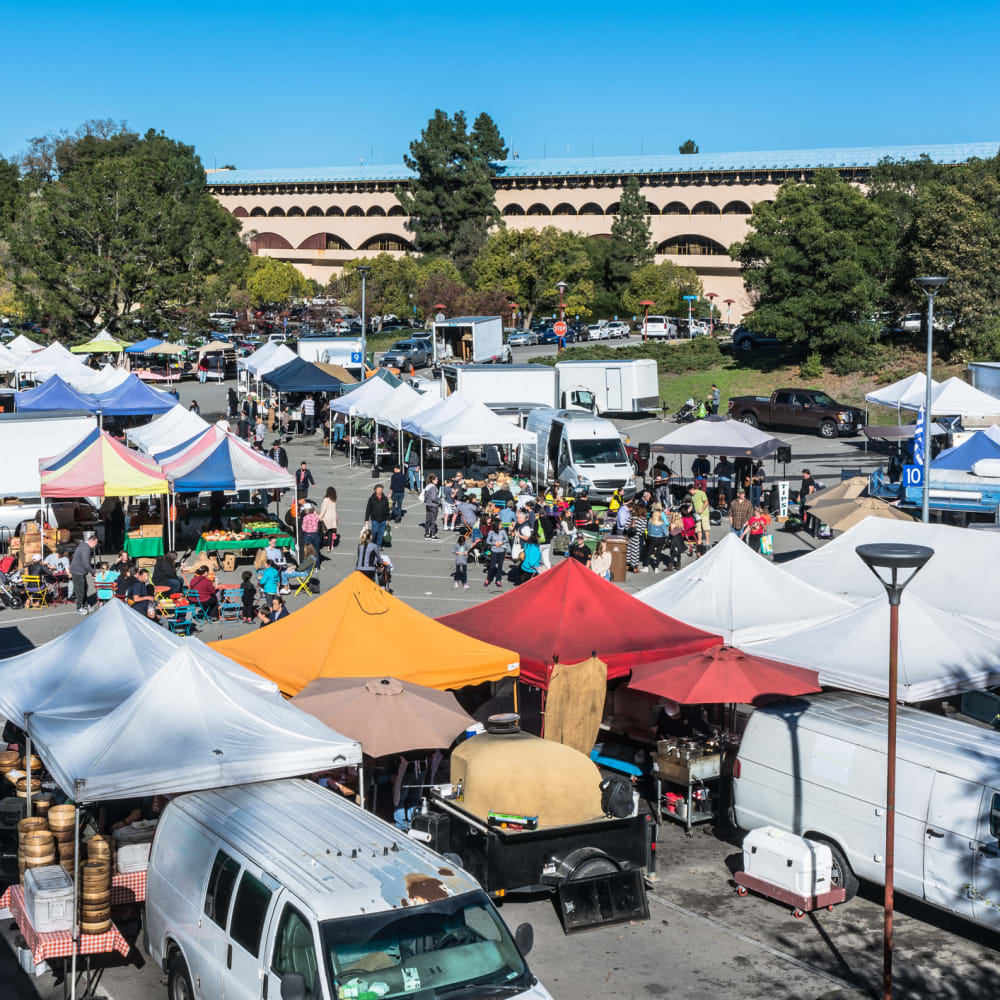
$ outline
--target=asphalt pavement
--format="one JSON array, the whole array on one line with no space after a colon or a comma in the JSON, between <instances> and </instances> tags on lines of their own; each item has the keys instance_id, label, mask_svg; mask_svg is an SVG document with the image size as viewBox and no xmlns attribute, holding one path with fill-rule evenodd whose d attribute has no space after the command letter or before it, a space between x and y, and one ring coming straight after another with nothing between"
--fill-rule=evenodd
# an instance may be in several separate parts
<instances>
[{"instance_id":1,"label":"asphalt pavement","mask_svg":"<svg viewBox=\"0 0 1000 1000\"><path fill-rule=\"evenodd\" d=\"M875 995L881 960L881 891L869 888L848 905L795 920L783 905L755 897L737 898L730 876L738 860L739 836L734 831L702 827L690 838L670 823L660 830L658 877L650 892L650 920L564 936L549 901L507 902L501 911L512 928L528 919L536 929L536 946L528 961L555 998L582 1000L676 996L691 1000L706 998L817 998ZM896 944L898 997L979 1000L995 996L1000 987L995 936L906 898L897 896ZM394 592L426 615L438 616L497 596L483 588L476 570L471 573L469 592L453 589L451 539L445 532L436 542L422 539L422 507L408 494L406 517L393 531ZM305 458L317 482L316 497L330 484L337 488L343 541L318 572L323 592L353 571L356 537L362 525L365 502L375 482L368 467L351 466L340 454L329 460L320 435L295 439L287 448L292 468ZM805 466L820 480L838 481L841 468L871 469L878 459L864 452L862 438L827 441L807 434L780 434L793 448L793 462L785 469L768 464L768 472L796 481ZM0 658L35 647L77 625L80 619L67 607L38 611L0 611ZM104 977L100 995L120 1000L166 997L163 975L134 950L131 962L113 962ZM0 944L0 1000L58 997L62 987L51 974L32 980L16 971L15 955ZM223 410L226 386L183 383L181 402L197 399L206 419ZM673 427L656 418L615 420L634 442L657 440ZM822 543L802 534L775 533L776 557L793 558ZM212 624L199 634L208 641L246 631L249 626ZM655 581L655 574L636 574L622 586L632 592ZM15 933L7 919L0 921L0 935L10 944ZM310 598L290 597L292 612Z\"/></svg>"}]
</instances>

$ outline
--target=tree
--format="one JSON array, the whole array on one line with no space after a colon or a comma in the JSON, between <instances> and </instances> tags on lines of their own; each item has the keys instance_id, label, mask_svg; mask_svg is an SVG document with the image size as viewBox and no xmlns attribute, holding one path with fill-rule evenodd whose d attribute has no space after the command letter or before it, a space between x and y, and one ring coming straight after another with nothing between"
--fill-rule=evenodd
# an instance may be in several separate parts
<instances>
[{"instance_id":1,"label":"tree","mask_svg":"<svg viewBox=\"0 0 1000 1000\"><path fill-rule=\"evenodd\" d=\"M418 139L410 144L410 155L404 157L406 165L417 174L408 189L397 192L397 197L410 218L409 227L414 234L417 247L421 252L451 255L461 269L468 268L485 242L490 228L501 223L495 204L492 180L494 173L488 153L504 150L502 140L489 116L480 115L472 136L468 132L464 112L457 112L452 118L438 108Z\"/></svg>"},{"instance_id":2,"label":"tree","mask_svg":"<svg viewBox=\"0 0 1000 1000\"><path fill-rule=\"evenodd\" d=\"M253 256L249 262L246 278L246 289L252 306L273 305L283 305L291 300L304 294L307 287L306 279L293 264L282 262L270 257L262 256Z\"/></svg>"},{"instance_id":3,"label":"tree","mask_svg":"<svg viewBox=\"0 0 1000 1000\"><path fill-rule=\"evenodd\" d=\"M457 267L451 259L443 256L431 257L424 256L417 261L417 274L414 298L421 316L428 320L436 316L438 304L444 305L446 314L457 315L461 313L460 304L468 290Z\"/></svg>"},{"instance_id":4,"label":"tree","mask_svg":"<svg viewBox=\"0 0 1000 1000\"><path fill-rule=\"evenodd\" d=\"M0 237L4 234L13 222L15 215L21 191L20 172L16 164L0 157Z\"/></svg>"},{"instance_id":5,"label":"tree","mask_svg":"<svg viewBox=\"0 0 1000 1000\"><path fill-rule=\"evenodd\" d=\"M485 112L481 112L474 121L471 135L471 139L474 149L489 161L498 162L504 161L507 157L508 151L498 127L490 115Z\"/></svg>"},{"instance_id":6,"label":"tree","mask_svg":"<svg viewBox=\"0 0 1000 1000\"><path fill-rule=\"evenodd\" d=\"M750 328L828 354L868 350L879 330L874 318L883 307L895 249L896 227L888 211L842 179L835 170L816 170L812 184L788 182L781 186L773 203L758 202L754 208L747 237L730 248L730 255L741 263L747 288L759 302L745 322Z\"/></svg>"},{"instance_id":7,"label":"tree","mask_svg":"<svg viewBox=\"0 0 1000 1000\"><path fill-rule=\"evenodd\" d=\"M145 322L164 327L214 301L243 276L249 254L239 235L239 225L207 191L203 168L193 149L152 130L142 136L123 130L105 136L93 130L81 136L49 140L50 158L41 157L25 181L36 189L31 197L20 199L10 231L6 264L14 286L36 314L48 316L51 330L64 335L106 327L113 333L124 331L136 309Z\"/></svg>"},{"instance_id":8,"label":"tree","mask_svg":"<svg viewBox=\"0 0 1000 1000\"><path fill-rule=\"evenodd\" d=\"M614 286L620 290L626 284L633 270L653 262L654 250L651 243L651 230L647 219L649 210L646 200L641 193L638 180L634 175L628 178L619 201L619 209L611 228L609 275Z\"/></svg>"},{"instance_id":9,"label":"tree","mask_svg":"<svg viewBox=\"0 0 1000 1000\"><path fill-rule=\"evenodd\" d=\"M699 147L692 139L688 139L681 144L678 148L678 153L686 155L695 154L699 154Z\"/></svg>"},{"instance_id":10,"label":"tree","mask_svg":"<svg viewBox=\"0 0 1000 1000\"><path fill-rule=\"evenodd\" d=\"M649 300L655 303L654 311L669 315L676 315L687 312L683 296L689 294L702 295L702 283L695 272L667 261L660 264L647 264L632 273L627 290L623 293L623 302L627 310L634 315L643 315L642 301Z\"/></svg>"},{"instance_id":11,"label":"tree","mask_svg":"<svg viewBox=\"0 0 1000 1000\"><path fill-rule=\"evenodd\" d=\"M341 282L342 295L353 309L361 310L361 281L356 269L363 264L371 268L365 280L366 323L375 320L377 331L381 331L383 319L385 315L409 316L411 312L411 295L416 293L418 269L416 261L408 255L397 258L387 253L382 253L374 257L350 261L344 267Z\"/></svg>"},{"instance_id":12,"label":"tree","mask_svg":"<svg viewBox=\"0 0 1000 1000\"><path fill-rule=\"evenodd\" d=\"M526 328L539 308L554 308L560 299L556 283L563 280L568 286L565 297L566 313L588 316L595 286L589 277L590 259L585 248L586 237L549 226L540 231L530 228L521 230L503 229L493 232L473 266L478 290L500 289L521 307Z\"/></svg>"}]
</instances>

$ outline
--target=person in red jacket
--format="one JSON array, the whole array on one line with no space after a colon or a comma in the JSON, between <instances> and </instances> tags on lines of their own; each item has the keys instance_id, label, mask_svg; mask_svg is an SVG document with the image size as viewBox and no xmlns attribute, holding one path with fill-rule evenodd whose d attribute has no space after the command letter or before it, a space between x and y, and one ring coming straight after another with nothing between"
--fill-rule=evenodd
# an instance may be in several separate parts
<instances>
[{"instance_id":1,"label":"person in red jacket","mask_svg":"<svg viewBox=\"0 0 1000 1000\"><path fill-rule=\"evenodd\" d=\"M218 600L215 587L208 575L208 567L200 566L192 578L189 585L198 595L200 603L210 618L214 619L218 618Z\"/></svg>"}]
</instances>

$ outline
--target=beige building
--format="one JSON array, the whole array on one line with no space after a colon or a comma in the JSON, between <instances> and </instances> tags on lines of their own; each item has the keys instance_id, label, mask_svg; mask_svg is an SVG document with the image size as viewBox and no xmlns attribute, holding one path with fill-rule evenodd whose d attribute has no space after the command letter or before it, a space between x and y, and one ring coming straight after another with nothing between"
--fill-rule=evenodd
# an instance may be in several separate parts
<instances>
[{"instance_id":1,"label":"beige building","mask_svg":"<svg viewBox=\"0 0 1000 1000\"><path fill-rule=\"evenodd\" d=\"M820 167L836 168L848 181L863 183L870 169L885 158L907 160L926 155L939 164L957 164L970 158L996 156L1000 143L986 143L710 154L529 160L515 159L496 164L496 202L506 225L518 228L554 225L596 238L608 238L625 182L635 175L649 207L649 220L658 261L668 260L696 271L723 319L739 320L750 307L738 264L729 257L727 248L745 235L753 204L770 199L786 179L805 181ZM302 272L324 284L345 261L382 252L401 253L414 250L407 216L395 195L413 176L406 166L400 165L336 168L209 171L208 185L223 207L241 221L252 251L296 264Z\"/></svg>"}]
</instances>

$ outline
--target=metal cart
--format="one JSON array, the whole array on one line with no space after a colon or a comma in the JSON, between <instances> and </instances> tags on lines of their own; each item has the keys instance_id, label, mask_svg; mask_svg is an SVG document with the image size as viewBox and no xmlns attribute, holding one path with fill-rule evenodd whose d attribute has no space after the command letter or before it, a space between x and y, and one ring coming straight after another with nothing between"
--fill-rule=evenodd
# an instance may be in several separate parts
<instances>
[{"instance_id":1,"label":"metal cart","mask_svg":"<svg viewBox=\"0 0 1000 1000\"><path fill-rule=\"evenodd\" d=\"M687 835L691 837L693 825L711 821L716 817L716 811L711 805L711 792L704 800L695 796L695 788L709 789L709 785L718 782L722 774L722 755L718 748L709 753L703 744L696 740L660 740L658 744L658 752L653 758L652 773L656 786L656 812L658 824L664 818L684 824ZM686 808L683 815L663 809L663 781L684 788Z\"/></svg>"}]
</instances>

